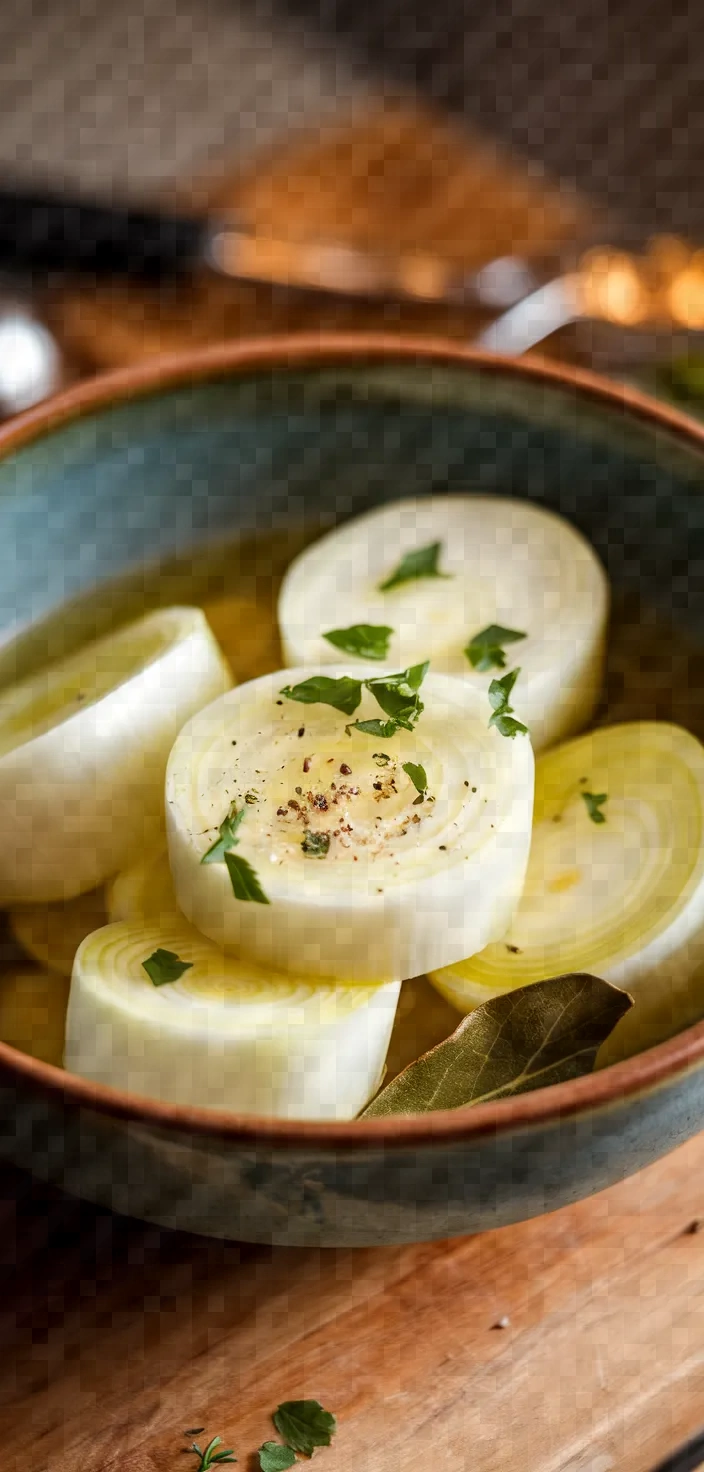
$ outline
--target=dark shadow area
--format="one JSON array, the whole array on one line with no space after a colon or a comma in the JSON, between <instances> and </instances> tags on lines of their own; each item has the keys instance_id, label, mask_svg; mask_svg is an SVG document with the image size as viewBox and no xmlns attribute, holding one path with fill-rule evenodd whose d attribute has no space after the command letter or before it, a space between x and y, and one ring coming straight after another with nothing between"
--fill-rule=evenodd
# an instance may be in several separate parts
<instances>
[{"instance_id":1,"label":"dark shadow area","mask_svg":"<svg viewBox=\"0 0 704 1472\"><path fill-rule=\"evenodd\" d=\"M665 0L571 0L563 6L548 0L504 0L496 6L482 6L467 0L373 0L263 0L253 0L258 14L270 7L272 28L293 18L339 48L373 82L410 89L528 160L590 195L622 220L619 235L636 240L654 230L704 236L704 198L699 179L704 126L700 84L704 58L702 15L693 1L674 8Z\"/></svg>"}]
</instances>

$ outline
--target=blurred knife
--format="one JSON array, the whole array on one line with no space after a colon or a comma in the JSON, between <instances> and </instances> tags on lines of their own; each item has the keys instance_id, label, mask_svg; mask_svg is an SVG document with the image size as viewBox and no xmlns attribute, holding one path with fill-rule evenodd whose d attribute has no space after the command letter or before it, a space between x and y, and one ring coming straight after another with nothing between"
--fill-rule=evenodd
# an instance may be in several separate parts
<instances>
[{"instance_id":1,"label":"blurred knife","mask_svg":"<svg viewBox=\"0 0 704 1472\"><path fill-rule=\"evenodd\" d=\"M479 336L478 345L503 353L521 354L567 323L584 318L607 321L626 329L662 325L704 331L704 254L674 237L656 237L641 256L604 246L585 252L571 271L552 275L544 262L531 263L519 255L502 256L469 273L442 256L402 250L383 254L334 241L274 237L250 228L234 216L209 218L91 202L57 193L0 188L0 270L32 277L86 274L94 280L114 276L156 281L183 278L204 267L230 279L353 297L474 305L501 315Z\"/></svg>"},{"instance_id":2,"label":"blurred knife","mask_svg":"<svg viewBox=\"0 0 704 1472\"><path fill-rule=\"evenodd\" d=\"M0 188L0 270L33 275L89 274L93 278L120 277L156 281L183 277L203 267L237 280L357 297L403 299L431 302L473 302L498 311L515 304L538 286L540 278L526 260L512 256L493 262L477 272L464 273L451 262L422 252L375 253L333 241L276 238L250 229L235 217L209 218L93 202L55 192Z\"/></svg>"}]
</instances>

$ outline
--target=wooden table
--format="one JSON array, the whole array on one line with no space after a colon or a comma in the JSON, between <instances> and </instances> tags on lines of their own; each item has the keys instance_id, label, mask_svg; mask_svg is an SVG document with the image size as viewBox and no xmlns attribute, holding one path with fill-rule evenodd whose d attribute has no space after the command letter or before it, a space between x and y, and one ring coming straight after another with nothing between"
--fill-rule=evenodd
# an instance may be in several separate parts
<instances>
[{"instance_id":1,"label":"wooden table","mask_svg":"<svg viewBox=\"0 0 704 1472\"><path fill-rule=\"evenodd\" d=\"M281 1399L316 1396L340 1418L334 1445L315 1454L319 1472L644 1472L704 1423L704 1231L691 1230L704 1214L704 1137L616 1188L555 1215L478 1237L404 1248L335 1251L266 1249L168 1233L79 1204L2 1173L2 1318L0 1466L10 1472L185 1472L198 1461L182 1456L185 1428L202 1425L234 1447L246 1472L254 1472L253 1451L274 1432L268 1417Z\"/></svg>"}]
</instances>

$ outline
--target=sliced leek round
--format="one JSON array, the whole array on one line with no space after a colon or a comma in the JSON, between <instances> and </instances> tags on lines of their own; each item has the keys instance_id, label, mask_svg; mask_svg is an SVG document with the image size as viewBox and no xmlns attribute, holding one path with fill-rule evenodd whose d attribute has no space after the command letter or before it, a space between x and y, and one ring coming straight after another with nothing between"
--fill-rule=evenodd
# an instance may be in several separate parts
<instances>
[{"instance_id":1,"label":"sliced leek round","mask_svg":"<svg viewBox=\"0 0 704 1472\"><path fill-rule=\"evenodd\" d=\"M605 1050L610 1057L640 1049L675 1031L698 1010L704 1014L704 986L693 977L704 958L704 748L690 733L666 723L642 722L599 729L541 757L536 766L535 819L524 893L504 938L462 963L432 973L433 982L453 1005L466 1012L495 995L559 974L576 971L590 972L631 992L636 1003L619 1024Z\"/></svg>"},{"instance_id":2,"label":"sliced leek round","mask_svg":"<svg viewBox=\"0 0 704 1472\"><path fill-rule=\"evenodd\" d=\"M220 951L184 921L169 924L116 922L84 940L76 956L67 1019L65 1060L67 1069L94 1081L172 1103L290 1118L340 1119L353 1118L375 1092L382 1074L401 984L348 987L330 981L315 983L303 975L274 975ZM144 967L158 952L170 954L177 980L155 984Z\"/></svg>"},{"instance_id":3,"label":"sliced leek round","mask_svg":"<svg viewBox=\"0 0 704 1472\"><path fill-rule=\"evenodd\" d=\"M608 603L607 579L594 551L575 528L551 512L530 503L501 496L455 495L392 501L329 532L295 559L284 580L278 605L286 662L293 665L334 663L340 659L339 635L366 626L389 631L386 658L400 668L430 658L433 670L461 675L483 692L504 661L522 668L515 703L518 715L528 724L536 751L564 739L589 722L601 682ZM493 626L517 638L488 644L483 661L474 647L475 668L465 650ZM336 643L323 636L335 633Z\"/></svg>"},{"instance_id":4,"label":"sliced leek round","mask_svg":"<svg viewBox=\"0 0 704 1472\"><path fill-rule=\"evenodd\" d=\"M85 893L65 902L59 901L51 904L18 906L9 912L10 925L16 940L30 956L54 972L70 977L76 951L84 938L107 922L106 893L101 889Z\"/></svg>"},{"instance_id":5,"label":"sliced leek round","mask_svg":"<svg viewBox=\"0 0 704 1472\"><path fill-rule=\"evenodd\" d=\"M163 829L163 781L169 749L187 718L229 687L231 681L227 665L200 609L173 608L153 613L93 643L2 693L0 706L0 904L64 900L100 885L108 877L128 865Z\"/></svg>"},{"instance_id":6,"label":"sliced leek round","mask_svg":"<svg viewBox=\"0 0 704 1472\"><path fill-rule=\"evenodd\" d=\"M485 693L454 677L428 674L421 691L424 708L414 728L384 737L346 728L353 719L372 720L383 713L367 691L352 716L323 703L303 704L280 693L320 673L298 668L237 687L192 720L180 734L169 759L166 787L167 832L174 888L180 908L195 925L218 944L273 968L360 982L410 977L478 950L505 930L523 884L530 834L535 760L528 737L505 738L487 724L492 712ZM234 814L235 828L230 852L211 851ZM329 677L349 678L351 669L334 667ZM353 676L379 675L379 668L360 667Z\"/></svg>"},{"instance_id":7,"label":"sliced leek round","mask_svg":"<svg viewBox=\"0 0 704 1472\"><path fill-rule=\"evenodd\" d=\"M65 1023L69 991L69 978L46 970L28 966L14 968L0 975L0 1041L43 1062L60 1067L63 1061Z\"/></svg>"},{"instance_id":8,"label":"sliced leek round","mask_svg":"<svg viewBox=\"0 0 704 1472\"><path fill-rule=\"evenodd\" d=\"M115 877L106 887L105 898L108 920L112 922L149 920L165 923L175 918L183 918L177 903L170 870L166 845L164 841L149 850L131 867Z\"/></svg>"}]
</instances>

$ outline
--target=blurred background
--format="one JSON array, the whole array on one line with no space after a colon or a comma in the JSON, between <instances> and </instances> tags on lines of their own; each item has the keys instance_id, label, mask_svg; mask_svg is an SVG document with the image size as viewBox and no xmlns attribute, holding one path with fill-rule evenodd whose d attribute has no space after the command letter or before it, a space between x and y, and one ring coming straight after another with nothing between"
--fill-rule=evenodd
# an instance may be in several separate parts
<instances>
[{"instance_id":1,"label":"blurred background","mask_svg":"<svg viewBox=\"0 0 704 1472\"><path fill-rule=\"evenodd\" d=\"M0 403L15 408L6 380L32 364L21 329L26 312L48 327L58 353L33 390L35 397L55 382L197 343L270 331L384 328L448 334L469 342L513 300L577 268L586 323L544 336L550 320L538 321L539 350L600 367L697 404L699 334L704 322L704 191L700 180L704 128L701 8L692 0L674 10L665 0L503 0L489 8L469 0L155 0L33 0L4 0L0 12L0 187L43 190L121 205L125 201L196 214L231 214L256 239L355 247L350 273L366 258L412 258L403 289L369 297L286 289L279 263L275 282L232 281L202 266L178 281L95 280L83 261L81 271L14 269L3 277L0 323ZM446 282L475 281L484 265L508 261L530 264L531 273L517 289L444 300Z\"/></svg>"}]
</instances>

